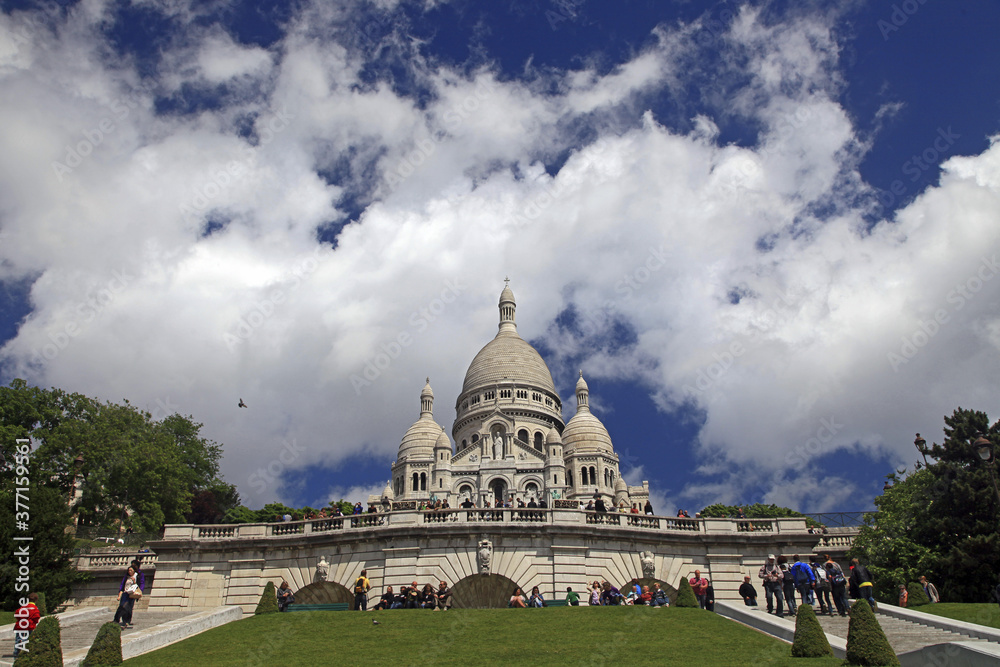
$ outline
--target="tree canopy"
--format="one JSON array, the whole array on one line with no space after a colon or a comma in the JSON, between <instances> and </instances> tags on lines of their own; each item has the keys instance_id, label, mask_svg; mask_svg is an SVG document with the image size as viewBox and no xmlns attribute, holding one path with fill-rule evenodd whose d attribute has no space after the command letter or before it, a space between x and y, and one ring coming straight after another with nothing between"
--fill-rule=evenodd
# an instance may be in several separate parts
<instances>
[{"instance_id":1,"label":"tree canopy","mask_svg":"<svg viewBox=\"0 0 1000 667\"><path fill-rule=\"evenodd\" d=\"M0 432L4 454L9 459L16 438L30 437L35 450L31 458L32 480L62 491L67 499L78 474L83 477L82 496L73 508L83 525L115 527L124 523L138 532L158 531L164 523L183 523L191 519L192 500L199 497L198 517L217 522L229 508L239 504L235 489L218 478L221 446L200 436L202 425L175 413L160 421L129 403L102 403L86 396L57 389L44 390L29 386L22 380L14 380L9 387L0 388Z\"/></svg>"},{"instance_id":2,"label":"tree canopy","mask_svg":"<svg viewBox=\"0 0 1000 667\"><path fill-rule=\"evenodd\" d=\"M917 462L912 473L900 472L888 476L892 484L874 501L879 513L867 515L849 555L866 563L875 579L876 593L881 600L892 602L899 585L918 580L921 575L936 583L943 600L955 602L987 602L996 581L996 574L1000 569L1000 507L990 478L992 471L979 457L972 443L981 433L993 443L995 453L1000 439L1000 421L990 426L987 413L959 408L945 418L944 441L940 444L918 446L918 450L927 462Z\"/></svg>"}]
</instances>

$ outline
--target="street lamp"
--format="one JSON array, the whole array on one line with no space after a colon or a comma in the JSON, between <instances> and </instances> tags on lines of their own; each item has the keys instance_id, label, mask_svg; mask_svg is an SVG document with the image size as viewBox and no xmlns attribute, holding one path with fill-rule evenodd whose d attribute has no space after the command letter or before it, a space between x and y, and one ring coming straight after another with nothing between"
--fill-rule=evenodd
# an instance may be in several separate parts
<instances>
[{"instance_id":1,"label":"street lamp","mask_svg":"<svg viewBox=\"0 0 1000 667\"><path fill-rule=\"evenodd\" d=\"M991 442L981 435L973 442L973 446L976 450L980 458L990 469L990 478L997 496L998 504L998 508L1000 508L1000 488L998 488L994 469L995 465L995 459L993 455L993 446Z\"/></svg>"},{"instance_id":2,"label":"street lamp","mask_svg":"<svg viewBox=\"0 0 1000 667\"><path fill-rule=\"evenodd\" d=\"M920 433L917 433L914 442L914 444L917 449L920 454L921 452L924 462L925 468L927 464L926 451L926 440L921 437Z\"/></svg>"}]
</instances>

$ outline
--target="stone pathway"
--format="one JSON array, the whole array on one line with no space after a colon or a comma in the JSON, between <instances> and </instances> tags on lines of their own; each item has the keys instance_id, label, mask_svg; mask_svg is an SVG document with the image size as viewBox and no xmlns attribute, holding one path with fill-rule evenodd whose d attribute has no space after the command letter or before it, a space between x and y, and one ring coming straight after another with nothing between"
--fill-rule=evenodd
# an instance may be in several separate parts
<instances>
[{"instance_id":1,"label":"stone pathway","mask_svg":"<svg viewBox=\"0 0 1000 667\"><path fill-rule=\"evenodd\" d=\"M85 620L60 629L61 645L64 656L72 651L85 648L89 648L95 638L100 627L105 623L113 620L113 612L109 612L106 616ZM195 613L190 611L166 612L137 611L134 612L133 623L135 627L123 630L122 635L123 644L129 640L130 635L144 630L148 630L160 624L189 616ZM0 649L0 666L5 667L13 663L13 644L8 640Z\"/></svg>"},{"instance_id":2,"label":"stone pathway","mask_svg":"<svg viewBox=\"0 0 1000 667\"><path fill-rule=\"evenodd\" d=\"M970 636L892 617L877 613L876 617L895 653L898 654L935 644L956 641L969 640ZM817 609L817 616L823 629L826 633L847 639L849 617L820 615Z\"/></svg>"}]
</instances>

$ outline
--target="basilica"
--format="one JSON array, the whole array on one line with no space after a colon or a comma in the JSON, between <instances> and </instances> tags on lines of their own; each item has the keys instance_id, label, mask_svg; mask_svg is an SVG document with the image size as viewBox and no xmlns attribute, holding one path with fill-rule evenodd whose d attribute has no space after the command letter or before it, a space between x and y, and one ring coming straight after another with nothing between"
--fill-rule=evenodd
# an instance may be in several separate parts
<instances>
[{"instance_id":1,"label":"basilica","mask_svg":"<svg viewBox=\"0 0 1000 667\"><path fill-rule=\"evenodd\" d=\"M609 506L643 509L649 495L648 483L631 487L620 477L618 457L607 429L588 407L588 385L581 374L576 384L576 413L566 424L563 420L562 403L544 359L516 330L514 293L506 286L499 297L499 332L472 360L456 403L456 417L449 436L433 417L434 395L428 380L420 394L420 416L403 436L392 470L392 477L380 497L370 497L370 502L402 508L423 501L446 501L453 508L469 500L479 508L520 500L554 507L579 507L599 496Z\"/></svg>"}]
</instances>

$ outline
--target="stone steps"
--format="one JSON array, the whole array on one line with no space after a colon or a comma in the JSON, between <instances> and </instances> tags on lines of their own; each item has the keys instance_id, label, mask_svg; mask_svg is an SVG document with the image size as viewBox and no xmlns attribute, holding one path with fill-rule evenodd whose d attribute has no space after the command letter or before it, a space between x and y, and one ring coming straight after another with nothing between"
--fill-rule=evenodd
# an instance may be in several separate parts
<instances>
[{"instance_id":1,"label":"stone steps","mask_svg":"<svg viewBox=\"0 0 1000 667\"><path fill-rule=\"evenodd\" d=\"M885 634L892 649L898 654L935 644L957 641L969 640L970 636L876 613L876 617ZM816 614L825 632L843 638L847 638L849 623L849 617L831 616Z\"/></svg>"}]
</instances>

